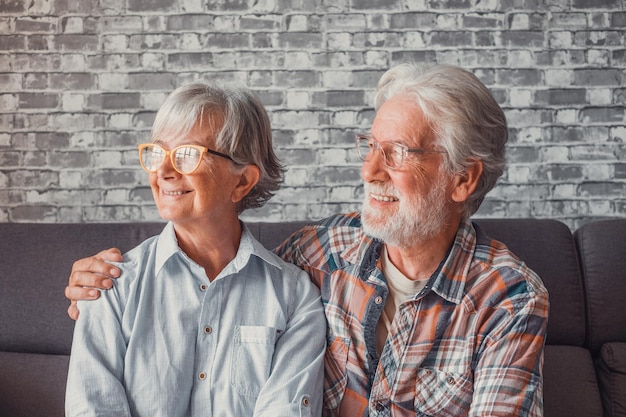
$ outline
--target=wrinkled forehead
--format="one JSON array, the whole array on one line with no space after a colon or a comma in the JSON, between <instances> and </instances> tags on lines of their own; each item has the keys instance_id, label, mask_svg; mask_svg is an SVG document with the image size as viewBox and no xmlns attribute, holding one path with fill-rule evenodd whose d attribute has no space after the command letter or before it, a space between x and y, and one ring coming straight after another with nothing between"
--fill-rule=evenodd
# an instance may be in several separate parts
<instances>
[{"instance_id":1,"label":"wrinkled forehead","mask_svg":"<svg viewBox=\"0 0 626 417\"><path fill-rule=\"evenodd\" d=\"M423 147L432 143L434 138L430 123L426 118L421 107L415 99L405 96L397 96L391 98L384 102L378 110L373 122L371 132L373 137L380 142L395 142L411 147Z\"/></svg>"}]
</instances>

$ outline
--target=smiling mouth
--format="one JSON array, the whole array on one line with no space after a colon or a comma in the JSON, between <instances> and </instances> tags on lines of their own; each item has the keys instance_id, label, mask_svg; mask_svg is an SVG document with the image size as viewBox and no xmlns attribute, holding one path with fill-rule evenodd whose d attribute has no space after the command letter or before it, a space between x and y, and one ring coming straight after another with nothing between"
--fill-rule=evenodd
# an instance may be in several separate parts
<instances>
[{"instance_id":1,"label":"smiling mouth","mask_svg":"<svg viewBox=\"0 0 626 417\"><path fill-rule=\"evenodd\" d=\"M185 194L191 192L189 191L163 191L163 194L169 196L177 196Z\"/></svg>"},{"instance_id":2,"label":"smiling mouth","mask_svg":"<svg viewBox=\"0 0 626 417\"><path fill-rule=\"evenodd\" d=\"M388 202L394 202L398 201L398 198L392 196L382 195L378 194L370 193L370 197L375 200L377 201Z\"/></svg>"}]
</instances>

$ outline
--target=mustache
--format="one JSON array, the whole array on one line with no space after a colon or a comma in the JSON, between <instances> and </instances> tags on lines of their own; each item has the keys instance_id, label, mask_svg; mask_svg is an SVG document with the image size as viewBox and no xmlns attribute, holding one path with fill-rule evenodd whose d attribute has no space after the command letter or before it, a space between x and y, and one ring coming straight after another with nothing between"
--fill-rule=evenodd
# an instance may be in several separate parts
<instances>
[{"instance_id":1,"label":"mustache","mask_svg":"<svg viewBox=\"0 0 626 417\"><path fill-rule=\"evenodd\" d=\"M364 183L364 191L366 195L371 193L381 195L390 196L395 198L399 198L399 194L396 188L391 184L372 184Z\"/></svg>"}]
</instances>

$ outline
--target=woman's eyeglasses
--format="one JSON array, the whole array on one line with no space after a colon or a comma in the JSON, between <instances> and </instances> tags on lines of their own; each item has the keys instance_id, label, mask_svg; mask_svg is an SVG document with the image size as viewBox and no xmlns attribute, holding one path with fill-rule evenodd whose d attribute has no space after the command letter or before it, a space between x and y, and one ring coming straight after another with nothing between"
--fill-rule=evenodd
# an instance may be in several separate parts
<instances>
[{"instance_id":1,"label":"woman's eyeglasses","mask_svg":"<svg viewBox=\"0 0 626 417\"><path fill-rule=\"evenodd\" d=\"M172 166L178 173L186 175L190 174L197 170L201 162L204 155L208 153L227 159L234 162L230 156L199 145L181 145L171 150L167 150L157 144L151 143L138 145L140 162L143 169L150 173L156 172L161 166L169 155Z\"/></svg>"}]
</instances>

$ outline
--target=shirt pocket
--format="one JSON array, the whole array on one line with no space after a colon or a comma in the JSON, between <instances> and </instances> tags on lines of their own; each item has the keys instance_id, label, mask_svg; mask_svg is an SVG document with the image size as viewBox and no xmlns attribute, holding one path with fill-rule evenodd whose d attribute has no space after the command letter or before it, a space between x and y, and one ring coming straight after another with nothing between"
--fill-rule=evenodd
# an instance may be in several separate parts
<instances>
[{"instance_id":1,"label":"shirt pocket","mask_svg":"<svg viewBox=\"0 0 626 417\"><path fill-rule=\"evenodd\" d=\"M471 371L464 373L460 373L448 372L432 368L419 369L417 376L416 393L414 405L417 416L432 416L443 417L452 416L456 417L460 416L464 416L468 414L472 400L473 392L473 379Z\"/></svg>"},{"instance_id":2,"label":"shirt pocket","mask_svg":"<svg viewBox=\"0 0 626 417\"><path fill-rule=\"evenodd\" d=\"M260 326L237 326L235 329L231 367L231 385L242 395L257 397L265 383L269 377L276 338L276 328Z\"/></svg>"},{"instance_id":3,"label":"shirt pocket","mask_svg":"<svg viewBox=\"0 0 626 417\"><path fill-rule=\"evenodd\" d=\"M344 395L347 382L347 367L348 355L351 343L351 339L337 336L330 336L328 340L328 347L325 353L325 361L323 405L324 409L330 410L334 410L338 408Z\"/></svg>"}]
</instances>

